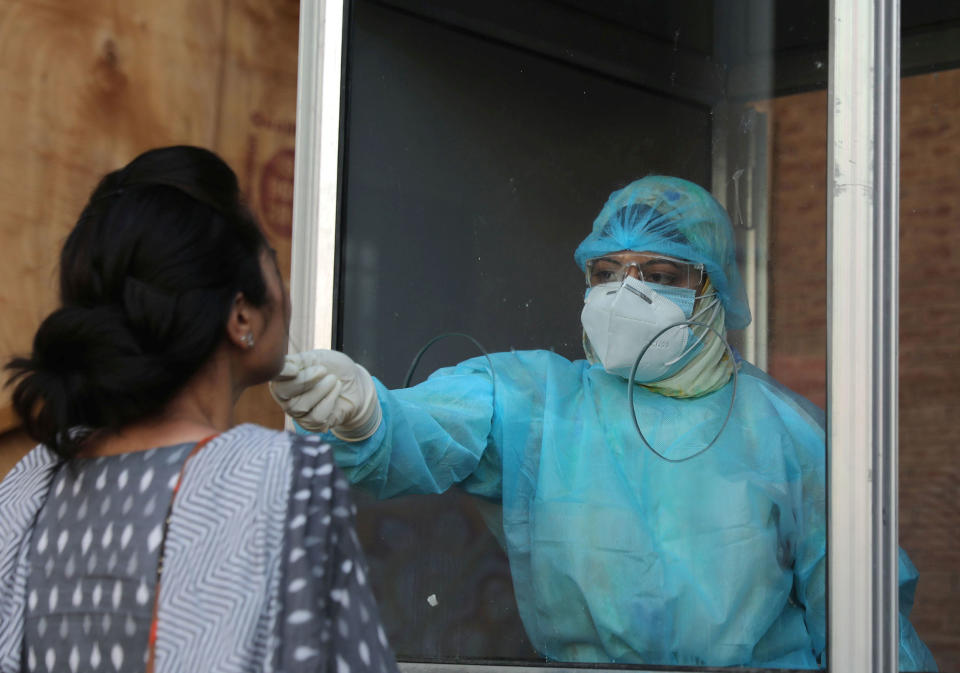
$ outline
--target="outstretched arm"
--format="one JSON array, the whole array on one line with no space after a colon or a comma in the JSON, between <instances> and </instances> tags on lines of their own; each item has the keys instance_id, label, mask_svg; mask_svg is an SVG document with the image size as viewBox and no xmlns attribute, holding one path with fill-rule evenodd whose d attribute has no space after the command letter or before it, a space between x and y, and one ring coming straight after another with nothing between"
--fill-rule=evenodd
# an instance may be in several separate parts
<instances>
[{"instance_id":1,"label":"outstretched arm","mask_svg":"<svg viewBox=\"0 0 960 673\"><path fill-rule=\"evenodd\" d=\"M499 450L490 436L494 421L493 382L487 359L477 359L435 372L427 381L410 389L389 390L366 373L340 367L339 360L347 357L338 353L337 371L328 367L319 375L309 371L307 378L315 380L315 384L302 392L294 388L282 389L283 382L274 384L274 394L280 404L296 418L309 419L308 427L333 431L323 436L333 445L338 464L350 480L382 499L409 494L440 493L457 484L474 494L499 500L501 484ZM356 442L342 430L344 418L354 426L365 424L370 417L379 417L379 423ZM343 400L343 391L366 389L363 375L369 377L371 401L359 393L350 400ZM356 419L353 409L362 411L364 418ZM356 376L360 381L350 386L349 376ZM369 401L377 408L372 414Z\"/></svg>"}]
</instances>

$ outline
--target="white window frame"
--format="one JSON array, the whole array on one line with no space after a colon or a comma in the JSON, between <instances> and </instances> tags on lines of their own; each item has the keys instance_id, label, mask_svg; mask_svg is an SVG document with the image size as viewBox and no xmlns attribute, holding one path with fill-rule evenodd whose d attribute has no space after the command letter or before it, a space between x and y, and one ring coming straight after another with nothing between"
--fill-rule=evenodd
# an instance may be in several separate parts
<instances>
[{"instance_id":1,"label":"white window frame","mask_svg":"<svg viewBox=\"0 0 960 673\"><path fill-rule=\"evenodd\" d=\"M898 527L897 474L898 458L898 274L889 271L898 269L900 10L899 0L832 0L831 5L828 108L827 212L828 228L828 461L829 669L835 671L897 671L899 646L897 573Z\"/></svg>"},{"instance_id":2,"label":"white window frame","mask_svg":"<svg viewBox=\"0 0 960 673\"><path fill-rule=\"evenodd\" d=\"M898 267L899 80L900 64L899 0L830 0L827 220L828 232L828 446L829 670L848 673L895 672L898 666L897 511L898 277L886 271ZM291 287L293 306L291 337L299 349L331 347L333 339L341 129L343 54L347 0L301 0ZM514 673L535 673L535 667L410 663L400 666L407 673L474 673L478 670L507 669Z\"/></svg>"},{"instance_id":3,"label":"white window frame","mask_svg":"<svg viewBox=\"0 0 960 673\"><path fill-rule=\"evenodd\" d=\"M343 44L346 17L344 0L301 0L300 11L293 218L290 289L292 308L290 331L291 343L298 349L331 348L333 343L334 304L341 139Z\"/></svg>"}]
</instances>

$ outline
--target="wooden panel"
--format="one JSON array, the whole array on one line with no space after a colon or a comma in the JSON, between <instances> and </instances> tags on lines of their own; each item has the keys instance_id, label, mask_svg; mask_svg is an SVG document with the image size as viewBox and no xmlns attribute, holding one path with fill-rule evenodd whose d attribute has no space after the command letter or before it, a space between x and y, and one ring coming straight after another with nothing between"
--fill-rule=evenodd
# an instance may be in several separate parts
<instances>
[{"instance_id":1,"label":"wooden panel","mask_svg":"<svg viewBox=\"0 0 960 673\"><path fill-rule=\"evenodd\" d=\"M15 414L11 405L8 403L0 407L0 434L4 433L19 426L19 421Z\"/></svg>"},{"instance_id":2,"label":"wooden panel","mask_svg":"<svg viewBox=\"0 0 960 673\"><path fill-rule=\"evenodd\" d=\"M293 166L296 111L296 89L299 4L293 0L242 0L231 3L226 22L227 37L222 99L223 103L217 146L218 151L237 171L244 191L278 256L284 279L289 283L292 212ZM248 390L240 400L237 410L237 422L253 422L276 428L283 427L283 414L270 396L265 384Z\"/></svg>"},{"instance_id":3,"label":"wooden panel","mask_svg":"<svg viewBox=\"0 0 960 673\"><path fill-rule=\"evenodd\" d=\"M3 262L0 271L0 361L29 351L32 336L44 316L55 306L56 259L60 245L99 177L149 147L178 143L212 146L217 136L221 90L224 1L168 0L160 4L149 0L85 0L0 0L0 74L4 95L0 97L0 246ZM9 390L0 392L0 432L10 427Z\"/></svg>"},{"instance_id":4,"label":"wooden panel","mask_svg":"<svg viewBox=\"0 0 960 673\"><path fill-rule=\"evenodd\" d=\"M32 337L44 316L56 306L56 264L59 248L98 178L150 147L180 143L207 146L219 152L234 167L281 260L285 276L289 278L290 238L299 2L293 0L133 0L0 0L0 75L4 94L0 99L0 291L0 360L29 352ZM263 386L248 392L241 401L237 420L282 427L283 417ZM12 465L26 439L21 433L8 433L0 446L0 467ZM9 389L0 391L0 434L18 424L9 403Z\"/></svg>"}]
</instances>

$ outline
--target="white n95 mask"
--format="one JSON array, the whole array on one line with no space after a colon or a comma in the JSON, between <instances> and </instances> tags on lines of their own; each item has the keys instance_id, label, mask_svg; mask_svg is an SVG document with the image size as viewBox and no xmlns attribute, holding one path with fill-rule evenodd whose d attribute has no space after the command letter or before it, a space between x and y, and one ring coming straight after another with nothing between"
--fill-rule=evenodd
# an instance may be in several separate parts
<instances>
[{"instance_id":1,"label":"white n95 mask","mask_svg":"<svg viewBox=\"0 0 960 673\"><path fill-rule=\"evenodd\" d=\"M684 357L691 331L685 323L669 330L653 341L656 335L669 326L689 320L693 307L694 291L686 289L678 299L689 304L689 312L657 291L655 286L627 276L621 284L613 283L592 287L586 296L581 321L594 353L608 373L629 378L632 367L643 349L652 341L637 369L635 380L639 382L652 382L671 374L679 360ZM671 293L675 288L663 288L665 295Z\"/></svg>"}]
</instances>

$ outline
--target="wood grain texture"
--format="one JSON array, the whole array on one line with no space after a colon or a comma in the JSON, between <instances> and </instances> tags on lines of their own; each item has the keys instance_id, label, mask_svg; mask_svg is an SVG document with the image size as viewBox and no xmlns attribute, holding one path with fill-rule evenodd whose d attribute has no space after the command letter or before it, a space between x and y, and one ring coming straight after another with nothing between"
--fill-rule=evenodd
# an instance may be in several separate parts
<instances>
[{"instance_id":1,"label":"wood grain texture","mask_svg":"<svg viewBox=\"0 0 960 673\"><path fill-rule=\"evenodd\" d=\"M0 359L29 352L32 336L42 320L56 305L56 260L60 246L98 178L149 147L177 143L213 145L219 113L218 82L221 76L222 2L171 0L160 4L142 0L121 3L104 0L0 0L0 76L5 92L0 98L0 238L3 262L0 271ZM9 428L9 390L0 393L0 432Z\"/></svg>"},{"instance_id":2,"label":"wood grain texture","mask_svg":"<svg viewBox=\"0 0 960 673\"><path fill-rule=\"evenodd\" d=\"M226 19L226 44L223 74L223 110L216 144L222 155L237 171L243 189L271 244L276 250L283 277L289 285L293 182L293 159L295 135L298 22L299 3L292 0L237 0L230 3ZM245 391L237 406L237 420L279 428L283 426L283 414L270 396L266 384Z\"/></svg>"},{"instance_id":3,"label":"wood grain texture","mask_svg":"<svg viewBox=\"0 0 960 673\"><path fill-rule=\"evenodd\" d=\"M19 423L19 419L16 416L11 405L7 404L0 406L0 435L18 427Z\"/></svg>"},{"instance_id":4,"label":"wood grain texture","mask_svg":"<svg viewBox=\"0 0 960 673\"><path fill-rule=\"evenodd\" d=\"M0 0L0 150L0 360L29 352L33 335L43 318L56 306L56 265L60 246L99 178L148 148L179 143L205 146L218 152L231 164L280 257L285 276L289 278L289 210L292 199L292 157L295 114L299 2L293 0L95 0ZM283 418L264 386L250 391L242 398L236 419L281 427ZM9 405L9 389L0 391L0 434L18 424Z\"/></svg>"}]
</instances>

